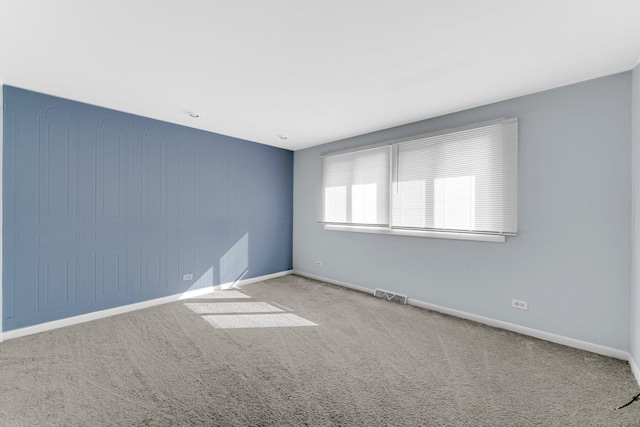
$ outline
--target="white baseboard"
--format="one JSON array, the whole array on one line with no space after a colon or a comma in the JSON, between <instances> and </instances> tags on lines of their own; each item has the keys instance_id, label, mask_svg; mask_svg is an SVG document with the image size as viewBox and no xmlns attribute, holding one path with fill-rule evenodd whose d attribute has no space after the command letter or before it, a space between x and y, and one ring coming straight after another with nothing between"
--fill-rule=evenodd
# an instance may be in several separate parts
<instances>
[{"instance_id":1,"label":"white baseboard","mask_svg":"<svg viewBox=\"0 0 640 427\"><path fill-rule=\"evenodd\" d=\"M631 356L628 352L555 334L519 325L478 315L426 302L409 297L408 304L418 307L469 320L529 336L591 352L623 360L630 360ZM294 270L294 274L352 289L371 294L375 291L372 289L335 280L300 271ZM634 370L634 374L638 380L640 377Z\"/></svg>"},{"instance_id":2,"label":"white baseboard","mask_svg":"<svg viewBox=\"0 0 640 427\"><path fill-rule=\"evenodd\" d=\"M519 325L478 315L449 308L409 298L408 304L434 311L473 321L494 327L506 330L575 348L607 356L628 361L629 356L628 352L621 350L575 339Z\"/></svg>"},{"instance_id":3,"label":"white baseboard","mask_svg":"<svg viewBox=\"0 0 640 427\"><path fill-rule=\"evenodd\" d=\"M375 290L368 288L341 281L330 279L312 274L294 270L293 274L333 284L373 295Z\"/></svg>"},{"instance_id":4,"label":"white baseboard","mask_svg":"<svg viewBox=\"0 0 640 427\"><path fill-rule=\"evenodd\" d=\"M4 332L0 333L0 342L21 337L64 327L87 322L142 309L177 301L197 297L218 290L233 288L239 288L249 284L284 276L292 274L294 270L288 270L280 272L253 278L231 282L215 286L210 286L193 290L189 290L183 293L168 296L146 301L80 315Z\"/></svg>"}]
</instances>

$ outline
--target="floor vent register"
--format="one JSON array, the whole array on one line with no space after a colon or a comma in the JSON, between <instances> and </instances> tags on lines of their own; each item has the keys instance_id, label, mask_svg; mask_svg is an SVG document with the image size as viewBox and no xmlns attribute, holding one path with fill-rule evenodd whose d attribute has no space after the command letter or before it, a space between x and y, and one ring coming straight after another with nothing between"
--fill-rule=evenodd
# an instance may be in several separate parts
<instances>
[{"instance_id":1,"label":"floor vent register","mask_svg":"<svg viewBox=\"0 0 640 427\"><path fill-rule=\"evenodd\" d=\"M407 304L408 297L405 295L397 294L387 291L379 289L375 289L374 294L375 297L402 304Z\"/></svg>"}]
</instances>

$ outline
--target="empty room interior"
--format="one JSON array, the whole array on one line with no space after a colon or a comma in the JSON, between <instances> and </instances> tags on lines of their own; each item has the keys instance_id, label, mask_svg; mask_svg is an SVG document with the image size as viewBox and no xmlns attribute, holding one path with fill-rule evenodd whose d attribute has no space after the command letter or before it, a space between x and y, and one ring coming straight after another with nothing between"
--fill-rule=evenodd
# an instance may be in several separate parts
<instances>
[{"instance_id":1,"label":"empty room interior","mask_svg":"<svg viewBox=\"0 0 640 427\"><path fill-rule=\"evenodd\" d=\"M0 0L0 217L0 426L176 425L247 426L335 425L340 426L640 426L640 3L636 0L491 1L242 1L164 0L151 2Z\"/></svg>"}]
</instances>

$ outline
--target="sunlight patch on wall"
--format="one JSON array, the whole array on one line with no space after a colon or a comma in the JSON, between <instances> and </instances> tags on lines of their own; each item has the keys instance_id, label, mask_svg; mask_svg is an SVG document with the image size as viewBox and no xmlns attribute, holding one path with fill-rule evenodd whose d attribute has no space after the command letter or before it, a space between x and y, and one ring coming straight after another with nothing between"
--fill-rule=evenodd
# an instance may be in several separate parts
<instances>
[{"instance_id":1,"label":"sunlight patch on wall","mask_svg":"<svg viewBox=\"0 0 640 427\"><path fill-rule=\"evenodd\" d=\"M247 232L243 237L238 240L220 259L220 280L222 284L235 283L241 280L248 271L248 261L249 236Z\"/></svg>"},{"instance_id":2,"label":"sunlight patch on wall","mask_svg":"<svg viewBox=\"0 0 640 427\"><path fill-rule=\"evenodd\" d=\"M191 288L195 289L202 288L215 285L214 284L214 280L213 267L212 265L205 273L200 276Z\"/></svg>"}]
</instances>

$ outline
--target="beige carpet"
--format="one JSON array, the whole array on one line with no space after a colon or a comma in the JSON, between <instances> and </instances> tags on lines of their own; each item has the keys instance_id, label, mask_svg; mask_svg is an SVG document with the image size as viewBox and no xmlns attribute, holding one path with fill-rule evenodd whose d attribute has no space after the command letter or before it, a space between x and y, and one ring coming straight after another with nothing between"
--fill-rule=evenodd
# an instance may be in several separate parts
<instances>
[{"instance_id":1,"label":"beige carpet","mask_svg":"<svg viewBox=\"0 0 640 427\"><path fill-rule=\"evenodd\" d=\"M367 295L295 276L289 276L247 286L235 293L183 301L6 342L0 345L0 426L83 426L122 425L145 426L293 426L316 425L359 426L640 426L640 401L618 412L612 409L639 392L627 363L408 306L386 302Z\"/></svg>"}]
</instances>

